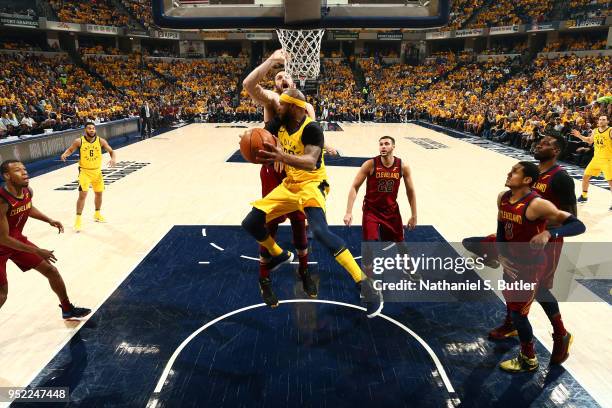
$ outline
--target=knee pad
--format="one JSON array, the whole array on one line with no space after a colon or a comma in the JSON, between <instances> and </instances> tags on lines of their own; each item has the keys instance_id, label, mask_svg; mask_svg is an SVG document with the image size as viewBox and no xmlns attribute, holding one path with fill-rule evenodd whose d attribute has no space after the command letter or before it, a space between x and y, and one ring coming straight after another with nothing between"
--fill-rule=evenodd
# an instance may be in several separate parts
<instances>
[{"instance_id":1,"label":"knee pad","mask_svg":"<svg viewBox=\"0 0 612 408\"><path fill-rule=\"evenodd\" d=\"M265 225L266 214L262 211L258 209L253 208L251 212L245 217L241 224L243 228L253 236L254 236L257 241L262 241L266 239L268 235Z\"/></svg>"}]
</instances>

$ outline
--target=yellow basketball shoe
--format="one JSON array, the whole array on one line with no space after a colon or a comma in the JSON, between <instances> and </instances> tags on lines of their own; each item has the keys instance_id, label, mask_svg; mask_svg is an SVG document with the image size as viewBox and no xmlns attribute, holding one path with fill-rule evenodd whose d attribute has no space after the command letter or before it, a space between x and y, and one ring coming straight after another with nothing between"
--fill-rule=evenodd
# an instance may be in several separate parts
<instances>
[{"instance_id":1,"label":"yellow basketball shoe","mask_svg":"<svg viewBox=\"0 0 612 408\"><path fill-rule=\"evenodd\" d=\"M513 373L530 372L538 369L539 363L536 355L534 358L530 358L525 355L521 352L519 352L518 356L515 358L501 362L499 367L506 372Z\"/></svg>"},{"instance_id":2,"label":"yellow basketball shoe","mask_svg":"<svg viewBox=\"0 0 612 408\"><path fill-rule=\"evenodd\" d=\"M105 223L106 222L105 218L101 215L99 211L96 211L94 215L94 218L95 222Z\"/></svg>"},{"instance_id":3,"label":"yellow basketball shoe","mask_svg":"<svg viewBox=\"0 0 612 408\"><path fill-rule=\"evenodd\" d=\"M81 215L77 215L75 220L74 227L74 231L78 233L79 232L81 231L82 227Z\"/></svg>"}]
</instances>

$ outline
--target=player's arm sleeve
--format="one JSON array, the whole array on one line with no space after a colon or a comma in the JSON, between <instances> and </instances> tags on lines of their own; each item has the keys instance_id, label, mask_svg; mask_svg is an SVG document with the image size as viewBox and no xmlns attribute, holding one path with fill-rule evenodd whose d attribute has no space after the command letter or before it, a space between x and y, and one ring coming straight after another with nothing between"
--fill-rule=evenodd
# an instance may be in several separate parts
<instances>
[{"instance_id":1,"label":"player's arm sleeve","mask_svg":"<svg viewBox=\"0 0 612 408\"><path fill-rule=\"evenodd\" d=\"M277 136L281 126L280 120L276 118L274 118L265 124L265 129L274 135Z\"/></svg>"},{"instance_id":2,"label":"player's arm sleeve","mask_svg":"<svg viewBox=\"0 0 612 408\"><path fill-rule=\"evenodd\" d=\"M315 122L310 122L304 129L302 135L302 145L312 145L317 146L323 149L324 145L324 136L323 131L319 125L319 124Z\"/></svg>"},{"instance_id":3,"label":"player's arm sleeve","mask_svg":"<svg viewBox=\"0 0 612 408\"><path fill-rule=\"evenodd\" d=\"M551 183L552 190L560 197L560 210L566 211L575 216L577 215L577 204L575 192L574 180L567 174L562 172L556 174Z\"/></svg>"}]
</instances>

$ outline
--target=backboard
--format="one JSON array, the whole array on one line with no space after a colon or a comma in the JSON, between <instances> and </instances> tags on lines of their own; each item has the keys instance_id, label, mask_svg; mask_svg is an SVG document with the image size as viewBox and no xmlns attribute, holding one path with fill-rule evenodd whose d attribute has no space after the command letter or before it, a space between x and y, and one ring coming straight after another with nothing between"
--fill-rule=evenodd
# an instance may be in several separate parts
<instances>
[{"instance_id":1,"label":"backboard","mask_svg":"<svg viewBox=\"0 0 612 408\"><path fill-rule=\"evenodd\" d=\"M154 20L160 27L178 29L261 29L284 28L380 28L399 29L404 28L419 29L440 27L448 23L450 0L420 0L416 1L406 0L152 0Z\"/></svg>"}]
</instances>

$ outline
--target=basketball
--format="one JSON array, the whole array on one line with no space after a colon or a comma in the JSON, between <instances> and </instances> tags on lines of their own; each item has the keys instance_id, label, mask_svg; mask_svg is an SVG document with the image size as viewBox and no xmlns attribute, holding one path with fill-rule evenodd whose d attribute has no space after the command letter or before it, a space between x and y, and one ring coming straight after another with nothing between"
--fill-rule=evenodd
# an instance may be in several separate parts
<instances>
[{"instance_id":1,"label":"basketball","mask_svg":"<svg viewBox=\"0 0 612 408\"><path fill-rule=\"evenodd\" d=\"M240 150L243 158L249 162L261 165L262 161L258 159L258 150L265 150L264 146L264 142L276 145L276 140L274 136L264 128L253 128L249 134L241 139L240 144Z\"/></svg>"}]
</instances>

